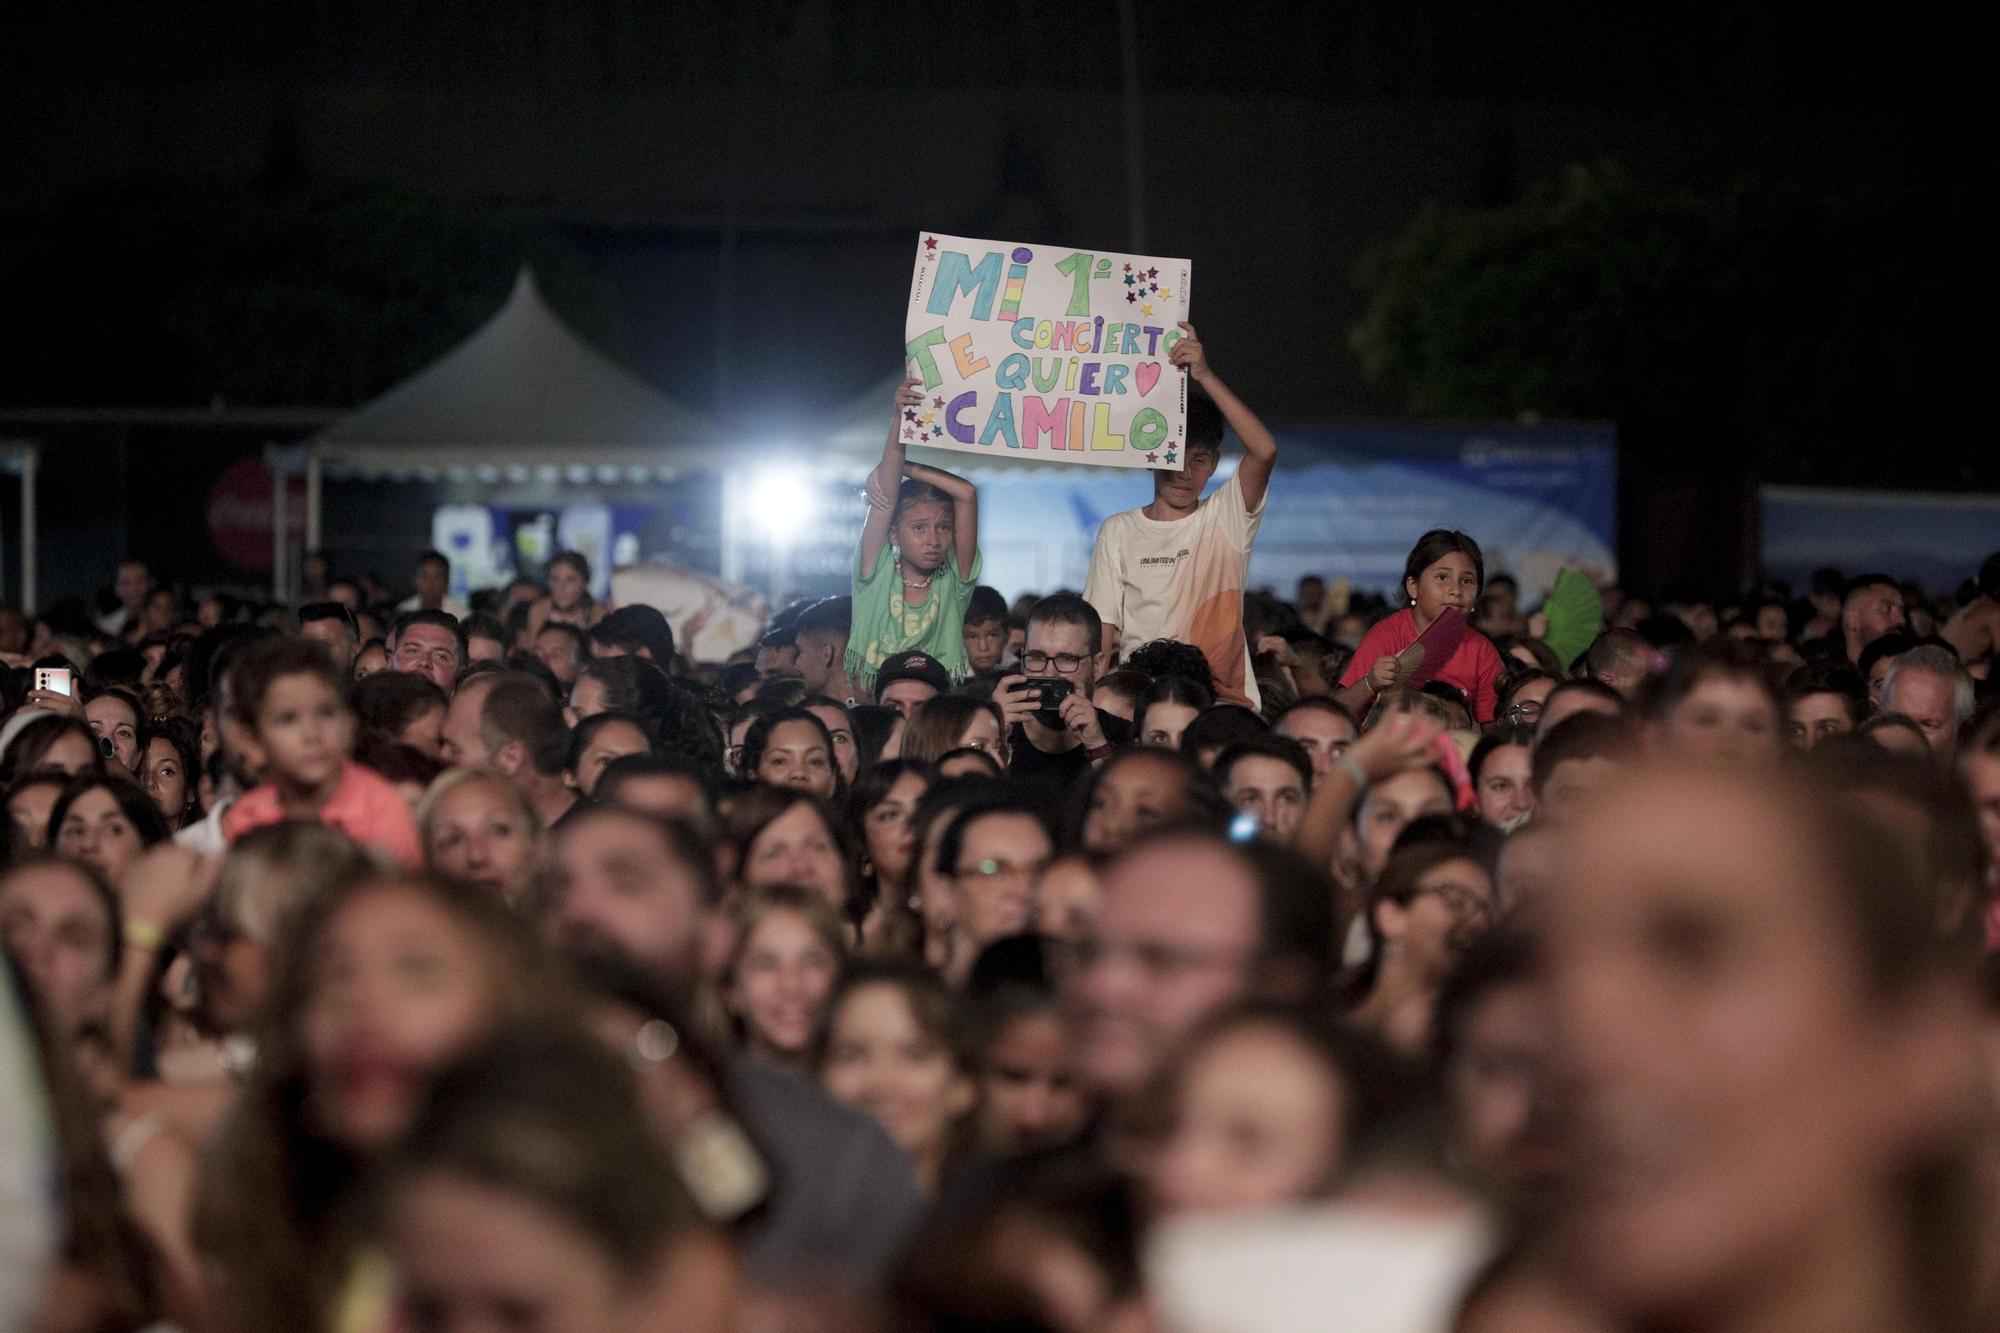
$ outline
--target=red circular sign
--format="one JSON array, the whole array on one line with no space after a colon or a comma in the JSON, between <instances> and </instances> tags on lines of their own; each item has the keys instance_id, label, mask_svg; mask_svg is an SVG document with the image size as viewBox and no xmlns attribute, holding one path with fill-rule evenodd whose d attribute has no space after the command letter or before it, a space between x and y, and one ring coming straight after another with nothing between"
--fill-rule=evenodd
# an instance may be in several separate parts
<instances>
[{"instance_id":1,"label":"red circular sign","mask_svg":"<svg viewBox=\"0 0 2000 1333\"><path fill-rule=\"evenodd\" d=\"M273 475L262 459L254 457L237 461L222 472L210 490L206 506L208 532L214 549L233 565L246 572L267 573L273 568ZM305 492L302 480L288 483L286 502L287 534L294 545L302 540L305 526Z\"/></svg>"}]
</instances>

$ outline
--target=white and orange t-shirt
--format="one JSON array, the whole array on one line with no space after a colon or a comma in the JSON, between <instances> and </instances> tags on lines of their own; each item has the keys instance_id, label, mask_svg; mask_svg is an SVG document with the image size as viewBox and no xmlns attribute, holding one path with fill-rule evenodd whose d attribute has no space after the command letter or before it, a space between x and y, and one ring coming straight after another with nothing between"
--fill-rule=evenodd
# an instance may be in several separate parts
<instances>
[{"instance_id":1,"label":"white and orange t-shirt","mask_svg":"<svg viewBox=\"0 0 2000 1333\"><path fill-rule=\"evenodd\" d=\"M1242 601L1251 547L1261 522L1263 506L1252 512L1246 507L1238 477L1234 474L1183 520L1163 521L1148 518L1142 509L1123 511L1104 520L1097 537L1084 595L1106 622L1119 626L1121 644L1127 651L1153 639L1172 639L1199 647L1210 662L1219 700L1261 707L1243 628Z\"/></svg>"}]
</instances>

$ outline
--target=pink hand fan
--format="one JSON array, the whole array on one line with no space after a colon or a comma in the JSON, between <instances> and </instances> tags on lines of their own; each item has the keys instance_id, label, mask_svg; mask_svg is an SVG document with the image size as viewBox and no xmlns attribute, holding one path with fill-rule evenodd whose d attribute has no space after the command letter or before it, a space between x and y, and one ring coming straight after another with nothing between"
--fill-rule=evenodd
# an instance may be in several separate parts
<instances>
[{"instance_id":1,"label":"pink hand fan","mask_svg":"<svg viewBox=\"0 0 2000 1333\"><path fill-rule=\"evenodd\" d=\"M1416 689L1433 679L1451 659L1469 627L1466 618L1456 607L1445 607L1421 636L1397 656L1399 686Z\"/></svg>"}]
</instances>

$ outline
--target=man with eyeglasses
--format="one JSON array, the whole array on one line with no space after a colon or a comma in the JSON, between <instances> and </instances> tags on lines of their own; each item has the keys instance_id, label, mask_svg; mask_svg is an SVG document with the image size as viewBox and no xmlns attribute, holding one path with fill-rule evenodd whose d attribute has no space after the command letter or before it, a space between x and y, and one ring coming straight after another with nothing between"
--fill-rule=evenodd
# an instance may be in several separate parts
<instances>
[{"instance_id":1,"label":"man with eyeglasses","mask_svg":"<svg viewBox=\"0 0 2000 1333\"><path fill-rule=\"evenodd\" d=\"M953 985L963 985L981 951L996 941L1028 930L1034 915L1040 878L1054 855L1054 844L1042 812L1025 799L1005 799L964 811L945 828L936 845L936 864L951 877L954 909L950 957L944 971Z\"/></svg>"},{"instance_id":2,"label":"man with eyeglasses","mask_svg":"<svg viewBox=\"0 0 2000 1333\"><path fill-rule=\"evenodd\" d=\"M1055 594L1038 602L1029 616L1025 648L1020 657L1021 673L1005 676L997 683L994 695L1010 728L1011 753L1010 770L1014 776L1068 786L1083 772L1132 739L1131 724L1093 706L1090 702L1101 664L1102 621L1092 604L1073 594Z\"/></svg>"},{"instance_id":3,"label":"man with eyeglasses","mask_svg":"<svg viewBox=\"0 0 2000 1333\"><path fill-rule=\"evenodd\" d=\"M1333 968L1334 890L1327 877L1291 850L1265 841L1236 845L1212 831L1182 827L1144 836L1107 866L1097 920L1058 960L1059 989L1082 1083L1099 1097L1113 1103L1139 1092L1196 1027L1231 1004L1251 999L1298 1003L1319 994Z\"/></svg>"}]
</instances>

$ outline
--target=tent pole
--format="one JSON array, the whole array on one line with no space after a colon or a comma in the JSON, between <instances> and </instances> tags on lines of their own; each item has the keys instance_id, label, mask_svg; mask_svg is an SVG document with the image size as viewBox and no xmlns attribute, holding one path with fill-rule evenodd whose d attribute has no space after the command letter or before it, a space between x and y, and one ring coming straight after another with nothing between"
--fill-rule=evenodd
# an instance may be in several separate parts
<instances>
[{"instance_id":1,"label":"tent pole","mask_svg":"<svg viewBox=\"0 0 2000 1333\"><path fill-rule=\"evenodd\" d=\"M37 580L37 476L40 446L31 444L21 458L20 524L21 534L21 605L26 615L33 616L38 609Z\"/></svg>"},{"instance_id":2,"label":"tent pole","mask_svg":"<svg viewBox=\"0 0 2000 1333\"><path fill-rule=\"evenodd\" d=\"M284 470L274 447L267 445L265 457L273 478L272 524L273 528L273 554L272 577L273 600L281 603L287 601L286 480Z\"/></svg>"},{"instance_id":3,"label":"tent pole","mask_svg":"<svg viewBox=\"0 0 2000 1333\"><path fill-rule=\"evenodd\" d=\"M322 528L321 460L317 447L309 447L306 453L306 509L305 518L306 530L305 542L307 551L320 551L323 545Z\"/></svg>"},{"instance_id":4,"label":"tent pole","mask_svg":"<svg viewBox=\"0 0 2000 1333\"><path fill-rule=\"evenodd\" d=\"M730 467L722 473L721 576L726 582L741 583L744 575L741 526L738 516L740 501L740 486L736 469Z\"/></svg>"}]
</instances>

